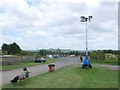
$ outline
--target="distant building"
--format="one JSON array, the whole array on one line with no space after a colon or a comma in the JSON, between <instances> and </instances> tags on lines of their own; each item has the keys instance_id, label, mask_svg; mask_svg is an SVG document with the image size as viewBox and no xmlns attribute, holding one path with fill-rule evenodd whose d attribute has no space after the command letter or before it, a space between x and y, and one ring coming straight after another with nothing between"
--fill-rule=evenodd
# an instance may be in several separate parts
<instances>
[{"instance_id":1,"label":"distant building","mask_svg":"<svg viewBox=\"0 0 120 90\"><path fill-rule=\"evenodd\" d=\"M106 54L106 57L109 57L116 58L116 55L114 54Z\"/></svg>"},{"instance_id":2,"label":"distant building","mask_svg":"<svg viewBox=\"0 0 120 90\"><path fill-rule=\"evenodd\" d=\"M70 52L72 50L70 49L59 49L61 52ZM56 52L58 49L57 49L56 49L51 48L47 50L51 51Z\"/></svg>"},{"instance_id":3,"label":"distant building","mask_svg":"<svg viewBox=\"0 0 120 90\"><path fill-rule=\"evenodd\" d=\"M61 49L60 48L61 52L66 52L66 53L71 51L71 49Z\"/></svg>"}]
</instances>

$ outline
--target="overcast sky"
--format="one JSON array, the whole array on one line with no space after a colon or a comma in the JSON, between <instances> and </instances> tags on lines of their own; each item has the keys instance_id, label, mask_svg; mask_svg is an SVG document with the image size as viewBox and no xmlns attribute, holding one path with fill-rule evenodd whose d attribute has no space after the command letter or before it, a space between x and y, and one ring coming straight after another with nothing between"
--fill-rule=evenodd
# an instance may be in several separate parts
<instances>
[{"instance_id":1,"label":"overcast sky","mask_svg":"<svg viewBox=\"0 0 120 90\"><path fill-rule=\"evenodd\" d=\"M80 22L80 16L84 15L84 16L88 17L86 16L92 15L93 17L91 21L92 22L88 22L88 44L89 50L106 49L118 49L118 4L117 0L111 0L104 2L104 0L0 0L0 39L1 37L0 43L1 47L3 43L7 43L7 44L15 42L23 49L27 50L31 50L39 48L57 48L68 49L81 50L85 50L86 45L85 30L85 23Z\"/></svg>"}]
</instances>

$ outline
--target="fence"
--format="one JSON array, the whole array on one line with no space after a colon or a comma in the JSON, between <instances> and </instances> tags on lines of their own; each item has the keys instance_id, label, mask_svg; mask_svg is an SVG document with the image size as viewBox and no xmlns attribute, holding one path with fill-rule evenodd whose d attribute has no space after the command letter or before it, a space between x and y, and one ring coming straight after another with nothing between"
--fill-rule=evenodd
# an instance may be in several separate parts
<instances>
[{"instance_id":1,"label":"fence","mask_svg":"<svg viewBox=\"0 0 120 90\"><path fill-rule=\"evenodd\" d=\"M0 58L0 65L17 65L23 62L27 62L34 61L35 57L36 56L3 56L1 57Z\"/></svg>"}]
</instances>

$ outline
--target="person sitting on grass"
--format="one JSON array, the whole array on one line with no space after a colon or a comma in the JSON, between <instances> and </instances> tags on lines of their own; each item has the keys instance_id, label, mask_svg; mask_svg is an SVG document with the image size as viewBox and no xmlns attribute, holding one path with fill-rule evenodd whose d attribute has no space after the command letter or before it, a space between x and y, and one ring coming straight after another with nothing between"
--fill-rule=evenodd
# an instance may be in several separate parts
<instances>
[{"instance_id":1,"label":"person sitting on grass","mask_svg":"<svg viewBox=\"0 0 120 90\"><path fill-rule=\"evenodd\" d=\"M87 68L85 69L92 68L92 66L90 62L90 58L86 55L83 63L82 68Z\"/></svg>"},{"instance_id":2,"label":"person sitting on grass","mask_svg":"<svg viewBox=\"0 0 120 90\"><path fill-rule=\"evenodd\" d=\"M28 68L23 68L23 72L19 75L15 77L13 77L15 78L10 81L11 83L15 83L19 80L23 80L29 77L29 73L31 73L26 69Z\"/></svg>"},{"instance_id":3,"label":"person sitting on grass","mask_svg":"<svg viewBox=\"0 0 120 90\"><path fill-rule=\"evenodd\" d=\"M25 78L28 78L29 76L30 71L28 70L26 69L28 68L23 68L23 70L25 74Z\"/></svg>"}]
</instances>

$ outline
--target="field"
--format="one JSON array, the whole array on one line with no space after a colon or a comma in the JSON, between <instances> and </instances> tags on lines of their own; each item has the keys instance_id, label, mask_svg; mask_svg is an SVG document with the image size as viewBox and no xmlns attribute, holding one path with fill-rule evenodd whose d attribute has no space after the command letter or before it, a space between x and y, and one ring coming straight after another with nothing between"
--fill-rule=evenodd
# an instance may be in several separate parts
<instances>
[{"instance_id":1,"label":"field","mask_svg":"<svg viewBox=\"0 0 120 90\"><path fill-rule=\"evenodd\" d=\"M118 88L118 73L119 72L110 70L107 68L100 67L98 66L94 66L93 69L85 70L87 69L82 69L80 65L76 64L78 65L75 64L75 65L68 66L55 71L54 73L49 73L49 72L33 77L27 79L14 84L8 84L2 87L5 88Z\"/></svg>"}]
</instances>

